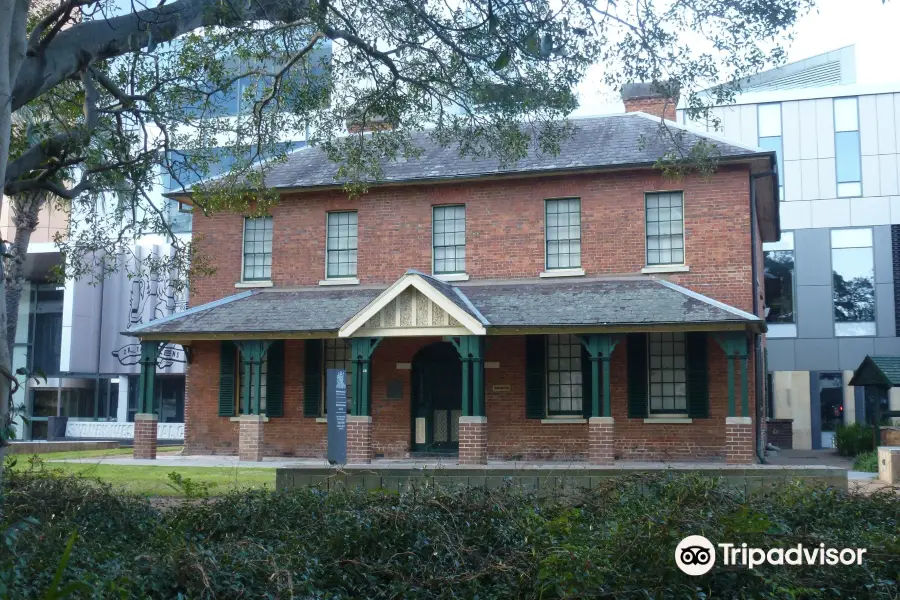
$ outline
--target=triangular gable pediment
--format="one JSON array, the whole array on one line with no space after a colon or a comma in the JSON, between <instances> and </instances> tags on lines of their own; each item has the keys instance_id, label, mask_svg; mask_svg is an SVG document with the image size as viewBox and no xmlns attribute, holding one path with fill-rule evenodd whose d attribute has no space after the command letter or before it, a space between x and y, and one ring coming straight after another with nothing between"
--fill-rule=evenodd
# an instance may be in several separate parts
<instances>
[{"instance_id":1,"label":"triangular gable pediment","mask_svg":"<svg viewBox=\"0 0 900 600\"><path fill-rule=\"evenodd\" d=\"M485 335L485 324L468 311L460 307L458 299L449 298L445 290L449 288L454 294L457 290L451 286L442 285L440 289L421 274L412 272L406 274L345 323L339 330L339 337L395 337L447 335Z\"/></svg>"}]
</instances>

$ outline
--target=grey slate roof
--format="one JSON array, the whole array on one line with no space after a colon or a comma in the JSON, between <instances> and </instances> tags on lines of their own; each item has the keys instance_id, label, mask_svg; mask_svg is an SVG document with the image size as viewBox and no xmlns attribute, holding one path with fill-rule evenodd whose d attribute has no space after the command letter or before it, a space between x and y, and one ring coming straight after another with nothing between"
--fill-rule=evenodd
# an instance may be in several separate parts
<instances>
[{"instance_id":1,"label":"grey slate roof","mask_svg":"<svg viewBox=\"0 0 900 600\"><path fill-rule=\"evenodd\" d=\"M650 278L621 278L623 279L535 280L453 285L439 281L440 291L490 328L517 327L545 327L579 325L620 325L762 323L761 319L670 283ZM384 288L306 288L292 291L262 290L238 295L156 321L124 333L131 336L210 334L336 332L341 326L380 294ZM464 306L466 298L472 307Z\"/></svg>"},{"instance_id":2,"label":"grey slate roof","mask_svg":"<svg viewBox=\"0 0 900 600\"><path fill-rule=\"evenodd\" d=\"M415 145L424 150L419 158L383 164L383 183L439 180L537 172L569 171L582 169L653 165L674 147L669 135L661 132L659 119L642 113L629 113L571 120L575 133L563 141L558 155L543 154L531 148L527 157L513 164L503 165L494 157L461 157L456 147L441 147L424 132L413 135ZM272 166L266 176L265 185L270 188L298 188L334 186L337 168L320 148L306 146L288 155L286 161ZM670 130L683 133L682 145L690 149L704 138L717 147L721 159L744 157L769 154L760 149L727 142L715 136L691 132L674 123L669 123Z\"/></svg>"},{"instance_id":3,"label":"grey slate roof","mask_svg":"<svg viewBox=\"0 0 900 600\"><path fill-rule=\"evenodd\" d=\"M873 385L882 385L896 387L900 387L900 357L894 356L871 356L867 355L855 372L848 385L858 386Z\"/></svg>"}]
</instances>

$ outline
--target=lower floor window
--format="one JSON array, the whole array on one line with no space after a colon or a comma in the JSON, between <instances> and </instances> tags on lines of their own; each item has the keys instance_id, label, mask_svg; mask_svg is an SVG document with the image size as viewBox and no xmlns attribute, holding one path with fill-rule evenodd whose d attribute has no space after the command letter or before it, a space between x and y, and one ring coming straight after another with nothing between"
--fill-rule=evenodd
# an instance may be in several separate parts
<instances>
[{"instance_id":1,"label":"lower floor window","mask_svg":"<svg viewBox=\"0 0 900 600\"><path fill-rule=\"evenodd\" d=\"M571 335L548 335L547 340L547 414L551 416L558 415L581 415L583 398L582 383L582 366L581 362L582 346L578 338Z\"/></svg>"},{"instance_id":2,"label":"lower floor window","mask_svg":"<svg viewBox=\"0 0 900 600\"><path fill-rule=\"evenodd\" d=\"M686 365L685 338L684 333L651 333L649 337L649 349L650 413L687 413Z\"/></svg>"},{"instance_id":3,"label":"lower floor window","mask_svg":"<svg viewBox=\"0 0 900 600\"><path fill-rule=\"evenodd\" d=\"M239 392L239 402L237 408L237 414L244 414L245 398L247 398L247 392L244 381L244 366L241 360L241 355L240 350L237 350L236 363L238 367L237 371L236 382ZM260 414L264 414L266 410L267 386L267 380L268 360L264 356L260 369L260 389L259 410ZM251 386L249 400L246 405L252 414L255 389Z\"/></svg>"}]
</instances>

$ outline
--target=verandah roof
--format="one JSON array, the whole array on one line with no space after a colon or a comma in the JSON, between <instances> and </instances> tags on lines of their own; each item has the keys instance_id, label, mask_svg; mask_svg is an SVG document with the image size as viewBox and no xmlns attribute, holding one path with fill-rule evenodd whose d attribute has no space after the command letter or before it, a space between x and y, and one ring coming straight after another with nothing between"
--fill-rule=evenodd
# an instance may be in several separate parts
<instances>
[{"instance_id":1,"label":"verandah roof","mask_svg":"<svg viewBox=\"0 0 900 600\"><path fill-rule=\"evenodd\" d=\"M880 387L900 387L900 357L890 356L867 356L856 370L848 385L853 386L863 386L872 385Z\"/></svg>"},{"instance_id":2,"label":"verandah roof","mask_svg":"<svg viewBox=\"0 0 900 600\"><path fill-rule=\"evenodd\" d=\"M414 279L419 287L426 286L448 308L464 312L478 322L488 334L584 327L600 330L654 329L663 326L685 329L744 329L765 330L765 322L758 317L664 280L644 277L521 280L451 284L416 271L410 271L390 287L352 286L254 290L238 294L151 322L122 333L139 338L177 340L305 337L335 337L343 327L393 290L406 279Z\"/></svg>"}]
</instances>

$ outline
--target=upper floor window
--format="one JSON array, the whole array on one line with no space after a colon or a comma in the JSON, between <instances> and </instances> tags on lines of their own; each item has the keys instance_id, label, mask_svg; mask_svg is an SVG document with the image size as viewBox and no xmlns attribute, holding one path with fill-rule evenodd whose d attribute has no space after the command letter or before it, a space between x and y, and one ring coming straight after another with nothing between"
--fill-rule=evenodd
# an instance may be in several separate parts
<instances>
[{"instance_id":1,"label":"upper floor window","mask_svg":"<svg viewBox=\"0 0 900 600\"><path fill-rule=\"evenodd\" d=\"M854 197L862 195L861 178L861 161L858 110L858 99L854 97L834 99L835 151L837 183L837 197Z\"/></svg>"},{"instance_id":2,"label":"upper floor window","mask_svg":"<svg viewBox=\"0 0 900 600\"><path fill-rule=\"evenodd\" d=\"M582 415L583 398L582 379L583 374L581 361L582 353L582 345L577 337L570 335L547 335L547 412L548 416L567 415Z\"/></svg>"},{"instance_id":3,"label":"upper floor window","mask_svg":"<svg viewBox=\"0 0 900 600\"><path fill-rule=\"evenodd\" d=\"M546 268L551 269L581 268L581 240L580 199L576 198L567 199L558 199L546 200L545 210Z\"/></svg>"},{"instance_id":4,"label":"upper floor window","mask_svg":"<svg viewBox=\"0 0 900 600\"><path fill-rule=\"evenodd\" d=\"M263 280L271 280L273 217L252 218L248 217L244 219L243 256L243 271L242 276L244 281Z\"/></svg>"},{"instance_id":5,"label":"upper floor window","mask_svg":"<svg viewBox=\"0 0 900 600\"><path fill-rule=\"evenodd\" d=\"M775 324L795 324L794 281L794 239L793 232L783 232L779 242L768 243L764 245L764 275L766 312L766 321Z\"/></svg>"},{"instance_id":6,"label":"upper floor window","mask_svg":"<svg viewBox=\"0 0 900 600\"><path fill-rule=\"evenodd\" d=\"M648 337L650 400L649 413L656 414L687 413L686 352L685 333L651 333Z\"/></svg>"},{"instance_id":7,"label":"upper floor window","mask_svg":"<svg viewBox=\"0 0 900 600\"><path fill-rule=\"evenodd\" d=\"M831 237L833 280L833 298L836 336L876 336L873 237L872 228L855 228L831 230Z\"/></svg>"},{"instance_id":8,"label":"upper floor window","mask_svg":"<svg viewBox=\"0 0 900 600\"><path fill-rule=\"evenodd\" d=\"M657 265L684 264L684 258L683 192L666 192L664 193L648 193L645 198L646 206L646 253L648 266Z\"/></svg>"},{"instance_id":9,"label":"upper floor window","mask_svg":"<svg viewBox=\"0 0 900 600\"><path fill-rule=\"evenodd\" d=\"M434 206L433 211L433 274L456 274L465 273L465 205L458 206Z\"/></svg>"},{"instance_id":10,"label":"upper floor window","mask_svg":"<svg viewBox=\"0 0 900 600\"><path fill-rule=\"evenodd\" d=\"M357 258L358 242L357 238L358 222L358 216L356 211L348 211L344 212L329 212L327 219L326 278L356 277L357 273Z\"/></svg>"},{"instance_id":11,"label":"upper floor window","mask_svg":"<svg viewBox=\"0 0 900 600\"><path fill-rule=\"evenodd\" d=\"M784 176L783 159L782 116L781 103L771 103L757 105L758 139L758 144L761 148L776 152L777 168L781 185L780 189L783 193Z\"/></svg>"}]
</instances>

